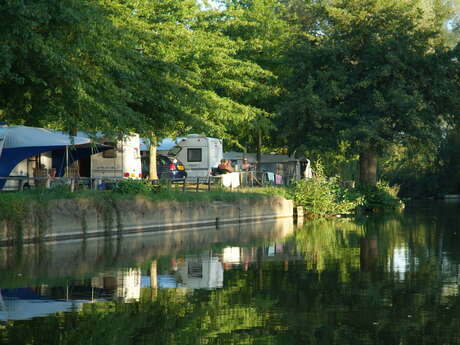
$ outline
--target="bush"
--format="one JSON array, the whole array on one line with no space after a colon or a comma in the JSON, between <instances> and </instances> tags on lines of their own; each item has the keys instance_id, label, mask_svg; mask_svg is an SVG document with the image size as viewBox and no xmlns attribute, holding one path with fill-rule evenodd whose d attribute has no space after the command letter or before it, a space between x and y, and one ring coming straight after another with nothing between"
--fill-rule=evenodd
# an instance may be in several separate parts
<instances>
[{"instance_id":1,"label":"bush","mask_svg":"<svg viewBox=\"0 0 460 345\"><path fill-rule=\"evenodd\" d=\"M399 186L390 186L387 182L379 181L376 186L364 185L357 188L358 193L359 193L363 196L363 200L360 206L367 211L373 211L385 209L390 209L394 210L402 208L404 205L398 197L399 190Z\"/></svg>"},{"instance_id":2,"label":"bush","mask_svg":"<svg viewBox=\"0 0 460 345\"><path fill-rule=\"evenodd\" d=\"M310 218L318 218L341 214L348 214L354 212L357 206L362 203L362 198L355 190L341 185L337 178L327 178L324 174L321 164L317 164L315 171L315 177L311 179L301 180L294 183L289 191L290 196L294 201L295 205L304 207L307 214Z\"/></svg>"},{"instance_id":3,"label":"bush","mask_svg":"<svg viewBox=\"0 0 460 345\"><path fill-rule=\"evenodd\" d=\"M156 186L144 180L127 179L123 179L116 184L113 190L115 192L123 194L144 194L154 192L157 190Z\"/></svg>"}]
</instances>

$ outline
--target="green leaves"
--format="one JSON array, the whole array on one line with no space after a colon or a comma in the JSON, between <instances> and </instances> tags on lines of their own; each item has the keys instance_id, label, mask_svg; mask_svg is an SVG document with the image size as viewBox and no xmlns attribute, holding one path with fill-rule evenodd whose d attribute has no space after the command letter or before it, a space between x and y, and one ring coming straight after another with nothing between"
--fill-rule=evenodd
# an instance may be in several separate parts
<instances>
[{"instance_id":1,"label":"green leaves","mask_svg":"<svg viewBox=\"0 0 460 345\"><path fill-rule=\"evenodd\" d=\"M79 2L68 0L56 3L42 0L31 4L18 1L8 1L0 6L4 25L0 24L0 63L0 119L13 123L64 128L77 128L91 132L101 131L110 136L121 136L135 130L142 134L155 132L158 137L192 131L227 137L229 128L235 128L262 112L247 101L248 95L262 92L269 73L255 64L238 56L239 45L220 32L206 29L208 20L195 1L158 1L138 0L134 2L98 0Z\"/></svg>"},{"instance_id":2,"label":"green leaves","mask_svg":"<svg viewBox=\"0 0 460 345\"><path fill-rule=\"evenodd\" d=\"M318 164L315 170L315 177L311 179L299 180L291 187L289 193L291 197L296 205L304 207L307 216L311 218L321 218L344 214L353 213L356 208L363 202L363 198L359 193L341 185L336 178L329 178L324 175L322 165Z\"/></svg>"},{"instance_id":3,"label":"green leaves","mask_svg":"<svg viewBox=\"0 0 460 345\"><path fill-rule=\"evenodd\" d=\"M308 27L304 26L295 43L288 51L286 62L293 67L284 82L287 91L285 105L281 108L282 122L291 150L301 147L308 147L312 149L334 151L344 142L348 144L346 153L350 155L370 151L377 155L384 153L390 146L403 140L433 141L440 137L442 122L451 122L453 114L458 113L457 97L449 92L459 89L460 85L456 79L458 64L445 46L440 17L435 15L437 9L419 1L337 0L324 3L309 4L308 9L317 8L310 13L316 14L315 24Z\"/></svg>"}]
</instances>

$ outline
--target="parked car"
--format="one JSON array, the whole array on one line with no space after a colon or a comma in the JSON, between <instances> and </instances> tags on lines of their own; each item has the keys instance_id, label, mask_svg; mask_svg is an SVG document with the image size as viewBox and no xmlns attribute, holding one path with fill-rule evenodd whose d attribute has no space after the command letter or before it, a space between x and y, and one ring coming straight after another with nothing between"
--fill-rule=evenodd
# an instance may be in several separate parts
<instances>
[{"instance_id":1,"label":"parked car","mask_svg":"<svg viewBox=\"0 0 460 345\"><path fill-rule=\"evenodd\" d=\"M187 173L184 166L182 162L173 157L169 157L165 155L157 155L157 174L160 179L181 179L187 177Z\"/></svg>"},{"instance_id":2,"label":"parked car","mask_svg":"<svg viewBox=\"0 0 460 345\"><path fill-rule=\"evenodd\" d=\"M157 172L158 178L163 179L181 179L187 177L187 173L185 167L182 162L178 160L174 157L160 154L157 154ZM142 177L146 179L149 175L149 159L147 151L141 151L142 171Z\"/></svg>"}]
</instances>

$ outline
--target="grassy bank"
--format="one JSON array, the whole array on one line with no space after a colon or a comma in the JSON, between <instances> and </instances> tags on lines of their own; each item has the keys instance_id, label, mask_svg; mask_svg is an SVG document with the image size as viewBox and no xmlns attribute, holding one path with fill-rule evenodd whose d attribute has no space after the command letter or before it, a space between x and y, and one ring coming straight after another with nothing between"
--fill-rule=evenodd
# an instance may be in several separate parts
<instances>
[{"instance_id":1,"label":"grassy bank","mask_svg":"<svg viewBox=\"0 0 460 345\"><path fill-rule=\"evenodd\" d=\"M120 201L128 201L137 198L144 198L150 201L175 201L179 202L200 201L235 201L242 198L249 199L277 195L293 200L296 206L304 207L308 218L322 218L339 214L350 214L358 212L400 208L402 204L397 197L397 189L381 182L375 187L366 187L350 188L341 184L337 179L325 177L319 168L314 179L298 181L289 187L275 187L243 188L233 191L226 189L219 189L203 192L183 192L166 185L153 185L137 180L125 180L118 184L112 191L95 191L85 190L71 193L69 189L65 187L50 189L39 189L16 193L0 193L0 221L5 222L8 230L16 233L19 241L21 237L21 230L24 218L32 215L34 223L41 229L46 230L49 212L49 206L52 201L70 199L84 199L89 201L89 207L95 207L105 218L110 219Z\"/></svg>"},{"instance_id":2,"label":"grassy bank","mask_svg":"<svg viewBox=\"0 0 460 345\"><path fill-rule=\"evenodd\" d=\"M87 190L72 192L67 188L43 189L38 189L15 193L0 193L0 219L3 219L27 207L26 203L46 203L52 200L82 198L89 199L93 199L97 201L103 201L109 199L131 199L134 197L142 197L154 201L177 201L181 202L192 201L233 201L242 198L259 198L265 196L284 195L284 193L280 188L268 187L261 187L259 188L243 188L233 191L226 189L222 189L203 192L183 192L179 190L169 189L165 188L154 191L144 190L129 190L121 191L117 190L109 191L95 191Z\"/></svg>"}]
</instances>

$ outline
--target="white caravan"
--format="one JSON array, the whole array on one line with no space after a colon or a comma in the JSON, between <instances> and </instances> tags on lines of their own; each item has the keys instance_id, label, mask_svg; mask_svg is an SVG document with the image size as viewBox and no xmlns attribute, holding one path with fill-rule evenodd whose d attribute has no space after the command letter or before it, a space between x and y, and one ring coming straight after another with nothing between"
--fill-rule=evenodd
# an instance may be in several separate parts
<instances>
[{"instance_id":1,"label":"white caravan","mask_svg":"<svg viewBox=\"0 0 460 345\"><path fill-rule=\"evenodd\" d=\"M141 178L142 176L139 135L134 134L121 141L115 142L101 142L105 144L115 148L90 156L90 177L95 178L126 177L124 178ZM84 163L80 161L80 166Z\"/></svg>"},{"instance_id":2,"label":"white caravan","mask_svg":"<svg viewBox=\"0 0 460 345\"><path fill-rule=\"evenodd\" d=\"M209 176L213 168L217 167L223 157L223 150L222 139L219 139L192 134L185 137L179 138L175 141L178 143L167 152L168 156L174 156L184 164L188 177L205 177ZM161 144L158 148L159 153L162 153Z\"/></svg>"}]
</instances>

